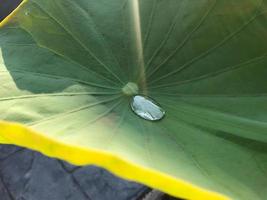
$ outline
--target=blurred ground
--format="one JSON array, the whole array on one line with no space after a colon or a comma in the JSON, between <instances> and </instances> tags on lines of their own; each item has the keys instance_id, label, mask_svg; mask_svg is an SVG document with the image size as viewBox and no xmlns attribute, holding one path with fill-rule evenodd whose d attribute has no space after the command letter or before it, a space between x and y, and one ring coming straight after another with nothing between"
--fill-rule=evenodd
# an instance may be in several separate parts
<instances>
[{"instance_id":1,"label":"blurred ground","mask_svg":"<svg viewBox=\"0 0 267 200\"><path fill-rule=\"evenodd\" d=\"M1 21L9 14L13 11L22 0L0 0L0 21Z\"/></svg>"},{"instance_id":2,"label":"blurred ground","mask_svg":"<svg viewBox=\"0 0 267 200\"><path fill-rule=\"evenodd\" d=\"M98 167L92 166L79 167L71 165L63 161L47 157L37 152L11 145L0 145L0 200L143 200L145 196L151 192L151 189L143 185L121 179L113 175L107 171ZM173 198L165 195L160 198L150 198L144 200L176 200Z\"/></svg>"},{"instance_id":3,"label":"blurred ground","mask_svg":"<svg viewBox=\"0 0 267 200\"><path fill-rule=\"evenodd\" d=\"M25 149L9 145L0 145L0 199L3 200L135 200L140 199L143 194L150 190L146 187L133 182L129 182L118 178L114 176L105 170L94 166L76 167L61 161L43 156L42 154Z\"/></svg>"}]
</instances>

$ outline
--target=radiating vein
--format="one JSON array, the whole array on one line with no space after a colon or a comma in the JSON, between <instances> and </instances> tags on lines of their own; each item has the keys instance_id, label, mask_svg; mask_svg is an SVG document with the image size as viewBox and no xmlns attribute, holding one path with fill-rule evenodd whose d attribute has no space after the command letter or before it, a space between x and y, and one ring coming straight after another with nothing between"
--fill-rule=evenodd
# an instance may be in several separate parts
<instances>
[{"instance_id":1,"label":"radiating vein","mask_svg":"<svg viewBox=\"0 0 267 200\"><path fill-rule=\"evenodd\" d=\"M76 131L79 130L86 128L87 128L87 126L96 122L100 120L112 112L116 107L120 105L123 100L122 99L120 100L112 105L112 106L109 107L103 112L98 115L96 115L93 119L88 121L85 125L80 125L76 130Z\"/></svg>"},{"instance_id":2,"label":"radiating vein","mask_svg":"<svg viewBox=\"0 0 267 200\"><path fill-rule=\"evenodd\" d=\"M26 125L30 126L34 126L41 123L56 119L67 116L68 115L73 114L80 111L88 109L92 107L96 106L113 101L120 98L120 95L115 96L115 97L103 100L92 103L87 104L83 106L70 110L65 112L53 115L31 123L27 123Z\"/></svg>"},{"instance_id":3,"label":"radiating vein","mask_svg":"<svg viewBox=\"0 0 267 200\"><path fill-rule=\"evenodd\" d=\"M267 97L267 93L263 93L249 94L214 94L195 94L177 93L173 92L173 93L160 92L156 92L152 91L150 92L152 96L156 95L174 97L179 97L184 98L182 97L189 98L208 98L223 98L221 97L238 98L255 97ZM172 102L177 102L177 98L169 99L170 100L174 101Z\"/></svg>"},{"instance_id":4,"label":"radiating vein","mask_svg":"<svg viewBox=\"0 0 267 200\"><path fill-rule=\"evenodd\" d=\"M110 70L108 66L104 63L89 49L76 37L62 24L60 22L41 6L36 2L34 1L33 3L39 8L46 13L47 13L48 17L49 15L51 19L52 19L66 31L66 33L67 33L85 49L83 50L86 50L97 62L105 68L105 70L106 70L115 78L121 83L124 85L123 81L115 74L114 73L112 70Z\"/></svg>"},{"instance_id":5,"label":"radiating vein","mask_svg":"<svg viewBox=\"0 0 267 200\"><path fill-rule=\"evenodd\" d=\"M126 17L127 18L125 13L127 12L125 11L129 0L124 0L121 11L122 20L123 32L124 37L123 38L123 48L125 49L129 48L129 43L128 39L125 39L128 37L127 30L128 32L127 25L127 21ZM129 64L129 60L127 58L126 66L125 66L127 71L126 75L128 79L129 80L133 79L131 77L132 75Z\"/></svg>"},{"instance_id":6,"label":"radiating vein","mask_svg":"<svg viewBox=\"0 0 267 200\"><path fill-rule=\"evenodd\" d=\"M209 173L207 171L199 162L196 157L196 156L193 155L193 153L187 150L186 150L185 146L182 142L178 142L178 140L170 134L168 129L163 123L160 127L165 129L167 131L161 132L159 133L164 134L164 138L165 136L169 137L169 140L173 142L180 153L181 149L182 151L187 157L188 158L192 161L197 169L206 177L210 177Z\"/></svg>"},{"instance_id":7,"label":"radiating vein","mask_svg":"<svg viewBox=\"0 0 267 200\"><path fill-rule=\"evenodd\" d=\"M3 43L5 44L0 46L28 46L35 47L36 45L36 43L26 43L28 44L24 43L26 44L12 43Z\"/></svg>"},{"instance_id":8,"label":"radiating vein","mask_svg":"<svg viewBox=\"0 0 267 200\"><path fill-rule=\"evenodd\" d=\"M178 151L182 150L182 151L186 156L187 154L187 158L189 158L197 169L201 172L203 176L207 178L207 179L213 181L211 182L216 183L221 186L222 186L228 190L228 191L233 192L235 193L236 191L232 189L233 188L229 186L221 181L217 179L214 179L217 177L212 176L209 172L209 170L204 167L198 160L196 156L195 156L193 152L192 152L187 148L186 150L186 146L182 143L180 141L179 143L177 139L170 134L168 128L164 125L160 126L166 130L167 131L163 133L165 134L169 137L171 141L173 141L175 145L178 149ZM182 122L185 123L187 122Z\"/></svg>"},{"instance_id":9,"label":"radiating vein","mask_svg":"<svg viewBox=\"0 0 267 200\"><path fill-rule=\"evenodd\" d=\"M103 84L98 84L91 82L85 81L78 79L56 75L47 74L43 73L34 72L23 70L7 70L9 71L4 70L0 70L0 74L3 73L11 73L9 72L15 73L30 74L36 76L51 78L56 79L62 79L71 81L83 84L88 86L92 86L100 88L110 89L114 90L118 90L122 89L118 87L107 86Z\"/></svg>"},{"instance_id":10,"label":"radiating vein","mask_svg":"<svg viewBox=\"0 0 267 200\"><path fill-rule=\"evenodd\" d=\"M122 114L120 115L120 119L116 126L112 131L111 136L106 140L107 142L105 150L109 150L112 143L112 140L118 135L118 131L120 127L121 127L124 122L126 117L126 113L128 113L128 108L129 110L128 106L124 106L124 108Z\"/></svg>"},{"instance_id":11,"label":"radiating vein","mask_svg":"<svg viewBox=\"0 0 267 200\"><path fill-rule=\"evenodd\" d=\"M267 144L267 138L266 134L267 126L267 122L263 121L259 121L251 118L247 118L243 116L235 115L234 114L216 110L209 108L195 105L187 102L183 100L178 100L180 101L180 105L175 106L167 104L166 102L162 102L166 108L168 107L169 109L176 110L180 115L179 120L183 120L190 124L207 128L210 128L214 130L224 131L229 132L230 129L232 134L244 138L251 139L255 141L259 141ZM218 125L215 128L214 125ZM252 131L255 134L251 134Z\"/></svg>"},{"instance_id":12,"label":"radiating vein","mask_svg":"<svg viewBox=\"0 0 267 200\"><path fill-rule=\"evenodd\" d=\"M187 35L180 45L179 44L172 53L158 65L157 66L153 68L153 70L149 73L147 78L151 77L156 71L157 71L166 63L180 50L184 47L184 46L190 39L197 30L198 30L208 17L215 7L217 3L217 0L215 0L213 4L212 5L200 20L198 24L197 24L195 28L193 28L191 32ZM167 34L167 36L160 47L161 49L165 43L168 39L169 35ZM151 58L153 59L156 55L155 56ZM160 50L159 48L158 52ZM157 51L156 54L158 53ZM175 24L174 25L175 27ZM172 27L171 28L172 30ZM152 60L151 61L152 63Z\"/></svg>"},{"instance_id":13,"label":"radiating vein","mask_svg":"<svg viewBox=\"0 0 267 200\"><path fill-rule=\"evenodd\" d=\"M207 56L214 51L223 45L230 40L236 35L239 33L251 23L258 17L261 15L265 14L267 12L263 12L259 14L258 15L258 11L253 17L244 24L238 29L229 35L224 39L216 45L212 47L203 53L198 56L194 58L177 69L162 76L150 82L150 84L154 83L160 80L168 78L168 77L173 75L179 72L180 72L188 67L189 67L194 63L202 59Z\"/></svg>"},{"instance_id":14,"label":"radiating vein","mask_svg":"<svg viewBox=\"0 0 267 200\"><path fill-rule=\"evenodd\" d=\"M148 40L148 38L150 34L152 28L153 20L155 16L157 5L158 0L154 0L153 3L150 16L149 17L148 25L147 26L147 30L145 34L144 40L143 47L145 50Z\"/></svg>"},{"instance_id":15,"label":"radiating vein","mask_svg":"<svg viewBox=\"0 0 267 200\"><path fill-rule=\"evenodd\" d=\"M227 73L236 70L240 69L240 68L250 64L256 63L262 60L267 57L267 53L266 53L261 56L260 56L250 59L249 60L239 64L230 66L231 67L222 68L224 69L220 70L203 75L198 77L182 81L179 81L175 83L164 84L152 86L151 85L150 89L162 88L167 87L177 86L189 84L190 83L199 81L204 80L209 78L213 78L220 75L224 73Z\"/></svg>"},{"instance_id":16,"label":"radiating vein","mask_svg":"<svg viewBox=\"0 0 267 200\"><path fill-rule=\"evenodd\" d=\"M117 94L119 93L115 93L97 92L85 92L67 93L61 92L63 93L59 93L39 94L23 95L19 96L7 97L0 98L0 101L20 100L27 99L39 98L48 97L64 97L70 96L68 97L75 96L80 96L97 95L112 95Z\"/></svg>"},{"instance_id":17,"label":"radiating vein","mask_svg":"<svg viewBox=\"0 0 267 200\"><path fill-rule=\"evenodd\" d=\"M36 48L42 48L47 50L51 52L64 59L68 60L68 61L73 63L77 65L83 69L90 73L93 73L98 76L114 85L118 85L115 81L111 80L99 73L90 69L84 65L80 63L79 63L72 58L69 57L59 53L59 52L56 51L52 49L37 42L36 45L32 45L32 47L36 46ZM33 37L33 35L26 29L22 27L20 29L24 30L26 32ZM20 46L25 46L24 44ZM0 45L3 46L5 45ZM6 42L5 44L7 44ZM9 43L8 45L10 45Z\"/></svg>"},{"instance_id":18,"label":"radiating vein","mask_svg":"<svg viewBox=\"0 0 267 200\"><path fill-rule=\"evenodd\" d=\"M164 46L170 37L174 30L178 22L178 20L177 20L179 17L181 13L180 14L179 10L178 8L177 13L174 18L166 34L164 34L165 36L158 47L159 48L156 48L150 59L148 61L146 65L147 67L147 71L150 66L150 65L154 59L158 54Z\"/></svg>"},{"instance_id":19,"label":"radiating vein","mask_svg":"<svg viewBox=\"0 0 267 200\"><path fill-rule=\"evenodd\" d=\"M149 134L145 129L145 127L142 121L138 118L136 118L137 122L137 124L138 122L140 127L141 133L144 139L144 144L145 142L144 146L145 152L147 156L147 162L148 160L147 164L151 166L152 166L153 162L152 160L152 156L149 145L150 141L149 135L147 134Z\"/></svg>"},{"instance_id":20,"label":"radiating vein","mask_svg":"<svg viewBox=\"0 0 267 200\"><path fill-rule=\"evenodd\" d=\"M91 13L87 13L84 8L83 9L80 5L76 4L75 4L81 12L82 13L90 18L92 23L93 23L93 24L92 28L93 27L96 33L97 31L98 35L98 36L106 48L105 50L111 55L116 63L116 65L121 67L119 62L117 58L114 54L114 53L111 49L109 44L108 43L105 39L103 35L99 30L96 23L95 22L90 14ZM70 4L74 2L75 1L67 1L71 3ZM122 84L123 82L120 78L121 82Z\"/></svg>"}]
</instances>

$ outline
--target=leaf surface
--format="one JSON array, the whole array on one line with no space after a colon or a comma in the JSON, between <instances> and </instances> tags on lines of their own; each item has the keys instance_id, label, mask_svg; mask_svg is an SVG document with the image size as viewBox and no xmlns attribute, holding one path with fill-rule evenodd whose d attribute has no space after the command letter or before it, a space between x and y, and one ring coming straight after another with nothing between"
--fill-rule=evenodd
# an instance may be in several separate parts
<instances>
[{"instance_id":1,"label":"leaf surface","mask_svg":"<svg viewBox=\"0 0 267 200\"><path fill-rule=\"evenodd\" d=\"M250 200L264 199L267 194L267 144L267 78L267 46L266 42L267 30L267 4L265 0L180 0L145 0L141 1L121 0L112 1L104 0L62 0L52 1L30 0L23 3L10 20L0 30L0 119L25 125L23 126L1 121L0 142L25 146L79 165L98 164L125 178L135 180L177 196L189 199L225 199ZM131 110L129 105L131 98L122 93L122 89L129 81L138 84L140 94L145 94L157 101L166 112L166 117L157 123L146 121L136 116Z\"/></svg>"}]
</instances>

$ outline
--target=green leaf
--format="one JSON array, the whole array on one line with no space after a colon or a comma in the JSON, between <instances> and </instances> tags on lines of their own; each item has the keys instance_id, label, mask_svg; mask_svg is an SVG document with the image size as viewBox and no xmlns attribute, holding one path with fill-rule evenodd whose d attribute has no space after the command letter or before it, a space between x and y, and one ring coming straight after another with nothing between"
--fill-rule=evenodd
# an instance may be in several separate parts
<instances>
[{"instance_id":1,"label":"green leaf","mask_svg":"<svg viewBox=\"0 0 267 200\"><path fill-rule=\"evenodd\" d=\"M7 121L20 123L28 127L0 122L0 141L28 147L42 152L48 155L61 158L76 164L95 164L105 167L120 176L141 182L177 196L190 199L218 199L255 200L265 199L267 195L267 65L267 2L263 0L140 0L78 0L74 1L68 0L30 0L23 3L13 16L0 30L0 119ZM130 108L131 97L121 91L128 82L137 83L140 94L147 95L159 103L167 114L161 121L155 122L147 121L135 115Z\"/></svg>"}]
</instances>

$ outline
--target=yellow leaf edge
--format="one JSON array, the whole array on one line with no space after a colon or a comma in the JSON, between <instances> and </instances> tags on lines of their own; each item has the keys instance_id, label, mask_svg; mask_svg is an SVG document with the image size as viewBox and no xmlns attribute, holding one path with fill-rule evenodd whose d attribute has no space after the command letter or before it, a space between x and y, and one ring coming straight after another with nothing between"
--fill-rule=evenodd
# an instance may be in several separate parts
<instances>
[{"instance_id":1,"label":"yellow leaf edge","mask_svg":"<svg viewBox=\"0 0 267 200\"><path fill-rule=\"evenodd\" d=\"M14 16L18 11L28 0L23 0L9 15L4 18L4 20L0 21L0 28L7 24L11 19L13 16L14 18Z\"/></svg>"},{"instance_id":2,"label":"yellow leaf edge","mask_svg":"<svg viewBox=\"0 0 267 200\"><path fill-rule=\"evenodd\" d=\"M141 166L129 161L109 152L104 151L91 148L86 148L68 143L59 141L56 140L21 124L8 122L4 121L0 121L0 143L7 144L12 144L24 147L41 152L42 153L47 156L65 160L76 165L86 165L93 164L102 167L123 178L135 181L160 190L176 197L194 200L230 200L229 198L221 194L204 189L183 180L175 178L171 176L158 171Z\"/></svg>"}]
</instances>

